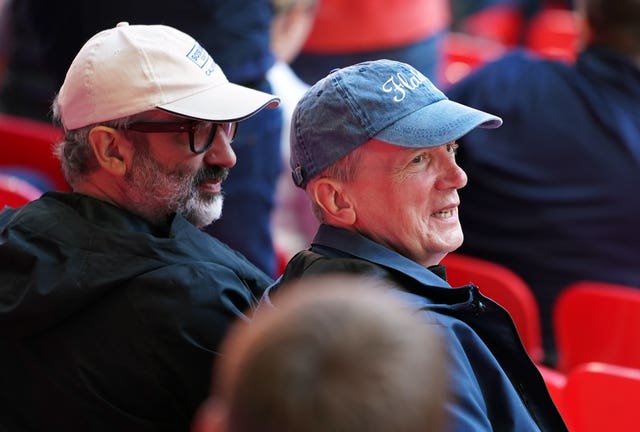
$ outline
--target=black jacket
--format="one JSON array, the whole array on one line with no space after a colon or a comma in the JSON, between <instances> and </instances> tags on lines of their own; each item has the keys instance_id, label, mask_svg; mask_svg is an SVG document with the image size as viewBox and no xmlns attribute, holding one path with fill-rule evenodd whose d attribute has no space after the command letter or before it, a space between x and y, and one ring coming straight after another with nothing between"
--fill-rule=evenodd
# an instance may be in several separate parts
<instances>
[{"instance_id":1,"label":"black jacket","mask_svg":"<svg viewBox=\"0 0 640 432\"><path fill-rule=\"evenodd\" d=\"M153 227L134 215L104 202L78 194L50 193L18 210L4 210L0 215L0 430L17 431L65 430L72 431L188 431L194 412L210 389L210 373L216 349L230 323L251 307L271 280L239 254L197 229L178 215L167 226Z\"/></svg>"}]
</instances>

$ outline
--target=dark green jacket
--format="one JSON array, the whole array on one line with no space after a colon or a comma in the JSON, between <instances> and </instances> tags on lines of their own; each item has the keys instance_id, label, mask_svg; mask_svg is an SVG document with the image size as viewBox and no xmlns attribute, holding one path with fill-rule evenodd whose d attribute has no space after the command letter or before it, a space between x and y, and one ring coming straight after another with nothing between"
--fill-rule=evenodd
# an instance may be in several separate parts
<instances>
[{"instance_id":1,"label":"dark green jacket","mask_svg":"<svg viewBox=\"0 0 640 432\"><path fill-rule=\"evenodd\" d=\"M171 431L188 430L195 410L210 389L210 374L215 352L230 323L250 308L272 280L240 255L177 216L165 226L155 227L124 210L80 194L50 193L18 210L5 209L0 215L0 430Z\"/></svg>"}]
</instances>

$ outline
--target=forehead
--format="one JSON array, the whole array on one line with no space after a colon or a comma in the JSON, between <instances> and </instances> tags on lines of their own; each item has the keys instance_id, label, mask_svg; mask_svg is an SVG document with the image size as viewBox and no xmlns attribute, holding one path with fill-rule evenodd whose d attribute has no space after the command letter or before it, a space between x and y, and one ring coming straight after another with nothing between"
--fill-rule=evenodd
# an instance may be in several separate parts
<instances>
[{"instance_id":1,"label":"forehead","mask_svg":"<svg viewBox=\"0 0 640 432\"><path fill-rule=\"evenodd\" d=\"M137 114L134 117L134 121L147 121L162 122L160 121L169 122L176 122L192 120L191 118L176 115L163 110L157 109L152 110Z\"/></svg>"},{"instance_id":2,"label":"forehead","mask_svg":"<svg viewBox=\"0 0 640 432\"><path fill-rule=\"evenodd\" d=\"M369 155L387 157L393 157L395 156L400 157L411 154L435 151L439 148L444 146L444 145L432 147L406 147L388 143L374 138L368 141L361 146L364 155Z\"/></svg>"}]
</instances>

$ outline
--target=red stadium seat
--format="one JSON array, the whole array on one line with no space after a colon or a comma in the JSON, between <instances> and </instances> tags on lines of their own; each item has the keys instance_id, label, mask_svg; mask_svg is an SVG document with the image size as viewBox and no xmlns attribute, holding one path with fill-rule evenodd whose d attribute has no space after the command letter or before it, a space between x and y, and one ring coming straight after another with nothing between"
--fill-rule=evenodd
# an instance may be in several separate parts
<instances>
[{"instance_id":1,"label":"red stadium seat","mask_svg":"<svg viewBox=\"0 0 640 432\"><path fill-rule=\"evenodd\" d=\"M549 392L556 406L561 413L562 414L564 410L564 390L566 386L567 379L565 374L554 369L538 364L537 366L543 378Z\"/></svg>"},{"instance_id":2,"label":"red stadium seat","mask_svg":"<svg viewBox=\"0 0 640 432\"><path fill-rule=\"evenodd\" d=\"M62 130L46 123L8 115L0 114L0 160L0 166L5 165L17 167L27 167L38 171L48 177L53 183L57 190L68 191L69 187L62 173L59 160L52 153L53 144L62 137Z\"/></svg>"},{"instance_id":3,"label":"red stadium seat","mask_svg":"<svg viewBox=\"0 0 640 432\"><path fill-rule=\"evenodd\" d=\"M454 253L446 256L442 263L446 266L449 283L453 286L459 286L471 283L477 285L482 293L495 301L506 309L512 317L524 346L532 359L537 362L542 361L544 353L541 340L540 319L537 303L527 284L516 274L504 266L477 258Z\"/></svg>"},{"instance_id":4,"label":"red stadium seat","mask_svg":"<svg viewBox=\"0 0 640 432\"><path fill-rule=\"evenodd\" d=\"M574 12L568 9L552 8L542 9L536 16L534 16L531 20L526 31L526 46L531 50L544 57L552 59L570 62L574 61L576 57L578 49L579 29L578 21Z\"/></svg>"},{"instance_id":5,"label":"red stadium seat","mask_svg":"<svg viewBox=\"0 0 640 432\"><path fill-rule=\"evenodd\" d=\"M572 284L561 292L555 304L553 313L554 329L558 354L558 369L567 372L581 363L594 362L602 362L640 369L640 295L640 289L631 287L601 282L582 281Z\"/></svg>"},{"instance_id":6,"label":"red stadium seat","mask_svg":"<svg viewBox=\"0 0 640 432\"><path fill-rule=\"evenodd\" d=\"M522 27L524 23L524 19L521 13L517 8L506 6L495 6L482 9L478 12L472 14L464 20L461 26L462 31L471 35L478 36L498 42L508 47L514 47L519 43L520 33Z\"/></svg>"},{"instance_id":7,"label":"red stadium seat","mask_svg":"<svg viewBox=\"0 0 640 432\"><path fill-rule=\"evenodd\" d=\"M496 41L482 37L470 35L462 33L450 32L446 37L443 48L443 58L438 79L441 84L444 88L453 84L480 66L503 55L506 51L506 47L502 44Z\"/></svg>"},{"instance_id":8,"label":"red stadium seat","mask_svg":"<svg viewBox=\"0 0 640 432\"><path fill-rule=\"evenodd\" d=\"M29 183L15 176L0 174L0 211L4 206L8 206L14 208L20 207L30 201L38 198L42 195L42 191L41 191Z\"/></svg>"},{"instance_id":9,"label":"red stadium seat","mask_svg":"<svg viewBox=\"0 0 640 432\"><path fill-rule=\"evenodd\" d=\"M563 396L563 416L571 432L635 431L640 428L640 411L638 407L640 403L640 370L601 363L587 363L577 367L568 374Z\"/></svg>"}]
</instances>

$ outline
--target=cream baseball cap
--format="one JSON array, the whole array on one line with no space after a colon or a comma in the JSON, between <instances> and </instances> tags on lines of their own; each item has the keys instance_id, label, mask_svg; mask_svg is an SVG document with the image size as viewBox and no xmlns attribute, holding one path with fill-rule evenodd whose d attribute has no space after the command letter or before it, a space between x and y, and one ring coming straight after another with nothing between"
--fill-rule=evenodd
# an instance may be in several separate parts
<instances>
[{"instance_id":1,"label":"cream baseball cap","mask_svg":"<svg viewBox=\"0 0 640 432\"><path fill-rule=\"evenodd\" d=\"M278 97L229 82L222 70L200 44L188 35L174 28L162 25L131 25L122 21L114 28L102 31L87 41L72 62L58 96L58 107L63 126L68 130L78 129L85 126L128 116L157 108L185 117L213 121L239 121L247 118L263 109L276 107L280 101Z\"/></svg>"}]
</instances>

